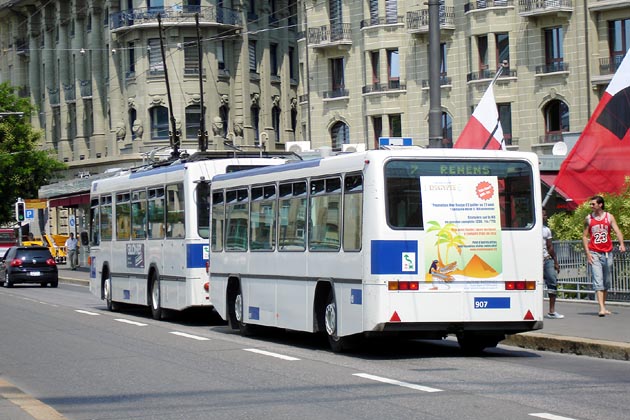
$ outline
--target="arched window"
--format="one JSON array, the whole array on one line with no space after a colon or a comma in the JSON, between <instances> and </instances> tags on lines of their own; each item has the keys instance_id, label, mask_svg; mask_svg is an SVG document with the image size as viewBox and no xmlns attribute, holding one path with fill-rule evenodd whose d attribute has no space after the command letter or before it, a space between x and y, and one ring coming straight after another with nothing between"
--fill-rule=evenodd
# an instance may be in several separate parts
<instances>
[{"instance_id":1,"label":"arched window","mask_svg":"<svg viewBox=\"0 0 630 420\"><path fill-rule=\"evenodd\" d=\"M163 106L156 106L151 108L150 107L151 130L151 139L169 139L169 126L168 109Z\"/></svg>"},{"instance_id":2,"label":"arched window","mask_svg":"<svg viewBox=\"0 0 630 420\"><path fill-rule=\"evenodd\" d=\"M442 112L441 122L442 132L442 148L452 148L453 146L452 123L452 119L448 113Z\"/></svg>"},{"instance_id":3,"label":"arched window","mask_svg":"<svg viewBox=\"0 0 630 420\"><path fill-rule=\"evenodd\" d=\"M201 109L200 105L191 105L186 107L185 114L186 131L185 135L187 139L192 139L197 138L200 127Z\"/></svg>"},{"instance_id":4,"label":"arched window","mask_svg":"<svg viewBox=\"0 0 630 420\"><path fill-rule=\"evenodd\" d=\"M544 107L545 127L545 142L556 142L562 140L561 133L569 131L569 107L561 100L553 99Z\"/></svg>"},{"instance_id":5,"label":"arched window","mask_svg":"<svg viewBox=\"0 0 630 420\"><path fill-rule=\"evenodd\" d=\"M331 129L331 141L332 149L336 151L340 151L343 144L350 144L349 127L343 122L338 120Z\"/></svg>"},{"instance_id":6,"label":"arched window","mask_svg":"<svg viewBox=\"0 0 630 420\"><path fill-rule=\"evenodd\" d=\"M275 135L275 142L279 142L281 141L280 136L280 119L281 111L279 107L275 105L272 109L272 125Z\"/></svg>"},{"instance_id":7,"label":"arched window","mask_svg":"<svg viewBox=\"0 0 630 420\"><path fill-rule=\"evenodd\" d=\"M223 129L222 137L227 139L228 129L229 113L229 109L227 105L224 105L219 108L220 117L222 122L222 131Z\"/></svg>"},{"instance_id":8,"label":"arched window","mask_svg":"<svg viewBox=\"0 0 630 420\"><path fill-rule=\"evenodd\" d=\"M252 127L254 131L254 143L257 144L259 143L259 119L260 109L258 105L253 105L251 108L251 121Z\"/></svg>"}]
</instances>

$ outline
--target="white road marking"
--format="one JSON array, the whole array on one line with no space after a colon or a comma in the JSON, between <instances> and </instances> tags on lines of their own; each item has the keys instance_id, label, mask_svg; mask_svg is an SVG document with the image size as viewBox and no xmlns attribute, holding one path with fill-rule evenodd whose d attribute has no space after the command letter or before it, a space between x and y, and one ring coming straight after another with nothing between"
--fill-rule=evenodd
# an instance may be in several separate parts
<instances>
[{"instance_id":1,"label":"white road marking","mask_svg":"<svg viewBox=\"0 0 630 420\"><path fill-rule=\"evenodd\" d=\"M576 420L568 417L560 416L548 413L531 413L528 415L535 417L551 420Z\"/></svg>"},{"instance_id":2,"label":"white road marking","mask_svg":"<svg viewBox=\"0 0 630 420\"><path fill-rule=\"evenodd\" d=\"M100 314L83 310L76 310L74 311L80 313L93 316L97 316L100 315Z\"/></svg>"},{"instance_id":3,"label":"white road marking","mask_svg":"<svg viewBox=\"0 0 630 420\"><path fill-rule=\"evenodd\" d=\"M140 326L146 326L149 324L143 323L142 323L125 319L116 319L114 320L122 323L126 323L131 325Z\"/></svg>"},{"instance_id":4,"label":"white road marking","mask_svg":"<svg viewBox=\"0 0 630 420\"><path fill-rule=\"evenodd\" d=\"M200 341L206 341L210 340L209 338L198 336L186 333L174 331L169 333L172 334L184 337L189 338Z\"/></svg>"},{"instance_id":5,"label":"white road marking","mask_svg":"<svg viewBox=\"0 0 630 420\"><path fill-rule=\"evenodd\" d=\"M356 373L352 376L356 376L371 380L390 384L425 392L441 392L442 390L425 386L418 385L414 384L377 376L363 373Z\"/></svg>"},{"instance_id":6,"label":"white road marking","mask_svg":"<svg viewBox=\"0 0 630 420\"><path fill-rule=\"evenodd\" d=\"M245 351L273 357L289 361L296 361L301 359L297 358L280 354L262 350L252 348L248 348L246 349L242 349Z\"/></svg>"}]
</instances>

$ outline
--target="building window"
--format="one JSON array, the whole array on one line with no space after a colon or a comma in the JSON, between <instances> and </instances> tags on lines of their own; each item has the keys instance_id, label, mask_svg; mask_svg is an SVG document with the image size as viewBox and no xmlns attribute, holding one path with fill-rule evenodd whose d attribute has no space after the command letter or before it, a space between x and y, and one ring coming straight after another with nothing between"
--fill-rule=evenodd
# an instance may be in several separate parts
<instances>
[{"instance_id":1,"label":"building window","mask_svg":"<svg viewBox=\"0 0 630 420\"><path fill-rule=\"evenodd\" d=\"M385 0L386 18L386 23L389 24L396 24L398 21L398 16L397 1L399 0Z\"/></svg>"},{"instance_id":2,"label":"building window","mask_svg":"<svg viewBox=\"0 0 630 420\"><path fill-rule=\"evenodd\" d=\"M227 139L228 129L229 113L229 109L227 105L224 105L219 108L219 112L221 120L222 126L222 137Z\"/></svg>"},{"instance_id":3,"label":"building window","mask_svg":"<svg viewBox=\"0 0 630 420\"><path fill-rule=\"evenodd\" d=\"M185 112L186 126L186 139L193 139L197 138L200 128L201 113L201 109L200 105L191 105L186 108Z\"/></svg>"},{"instance_id":4,"label":"building window","mask_svg":"<svg viewBox=\"0 0 630 420\"><path fill-rule=\"evenodd\" d=\"M344 58L334 58L330 60L331 78L332 90L335 91L341 90L345 88L344 73Z\"/></svg>"},{"instance_id":5,"label":"building window","mask_svg":"<svg viewBox=\"0 0 630 420\"><path fill-rule=\"evenodd\" d=\"M199 75L199 52L196 38L184 38L184 75Z\"/></svg>"},{"instance_id":6,"label":"building window","mask_svg":"<svg viewBox=\"0 0 630 420\"><path fill-rule=\"evenodd\" d=\"M496 54L497 52L496 59L497 65L502 64L505 60L509 64L510 60L509 53L509 35L506 33L499 33L495 35L496 47Z\"/></svg>"},{"instance_id":7,"label":"building window","mask_svg":"<svg viewBox=\"0 0 630 420\"><path fill-rule=\"evenodd\" d=\"M545 41L545 63L547 67L547 72L562 71L564 70L563 61L563 31L562 27L556 27L552 28L544 29Z\"/></svg>"},{"instance_id":8,"label":"building window","mask_svg":"<svg viewBox=\"0 0 630 420\"><path fill-rule=\"evenodd\" d=\"M447 74L447 44L445 43L441 43L440 46L440 60L441 58L440 67L440 72L441 76L446 76Z\"/></svg>"},{"instance_id":9,"label":"building window","mask_svg":"<svg viewBox=\"0 0 630 420\"><path fill-rule=\"evenodd\" d=\"M201 11L201 0L186 0L188 1L184 1L183 11L187 13L200 13Z\"/></svg>"},{"instance_id":10,"label":"building window","mask_svg":"<svg viewBox=\"0 0 630 420\"><path fill-rule=\"evenodd\" d=\"M279 107L278 106L274 106L273 108L272 106L272 124L273 130L275 134L275 142L277 143L281 141L280 134L280 121L281 111Z\"/></svg>"},{"instance_id":11,"label":"building window","mask_svg":"<svg viewBox=\"0 0 630 420\"><path fill-rule=\"evenodd\" d=\"M259 106L255 105L254 104L251 108L251 121L252 127L254 131L254 143L257 144L259 143L259 118L260 110Z\"/></svg>"},{"instance_id":12,"label":"building window","mask_svg":"<svg viewBox=\"0 0 630 420\"><path fill-rule=\"evenodd\" d=\"M295 63L296 56L294 47L289 47L288 51L289 67L289 72L290 78L293 83L293 81L297 82L296 68Z\"/></svg>"},{"instance_id":13,"label":"building window","mask_svg":"<svg viewBox=\"0 0 630 420\"><path fill-rule=\"evenodd\" d=\"M168 108L161 106L157 106L150 109L151 128L151 139L169 139L169 129Z\"/></svg>"},{"instance_id":14,"label":"building window","mask_svg":"<svg viewBox=\"0 0 630 420\"><path fill-rule=\"evenodd\" d=\"M450 115L446 112L442 112L441 120L442 134L442 148L452 148L453 146L452 123L452 119Z\"/></svg>"},{"instance_id":15,"label":"building window","mask_svg":"<svg viewBox=\"0 0 630 420\"><path fill-rule=\"evenodd\" d=\"M624 19L618 20L609 21L609 38L610 60L610 73L614 73L619 66L630 46L630 19Z\"/></svg>"},{"instance_id":16,"label":"building window","mask_svg":"<svg viewBox=\"0 0 630 420\"><path fill-rule=\"evenodd\" d=\"M551 100L544 108L544 112L547 142L555 142L561 140L561 135L560 133L569 131L569 108L562 100Z\"/></svg>"},{"instance_id":17,"label":"building window","mask_svg":"<svg viewBox=\"0 0 630 420\"><path fill-rule=\"evenodd\" d=\"M511 107L511 103L501 103L497 105L499 116L499 120L503 131L505 143L507 145L512 145L512 130Z\"/></svg>"},{"instance_id":18,"label":"building window","mask_svg":"<svg viewBox=\"0 0 630 420\"><path fill-rule=\"evenodd\" d=\"M218 64L218 69L222 71L227 69L226 68L224 56L224 47L225 49L224 41L217 41L216 44L216 49L217 47L216 53Z\"/></svg>"},{"instance_id":19,"label":"building window","mask_svg":"<svg viewBox=\"0 0 630 420\"><path fill-rule=\"evenodd\" d=\"M477 47L479 59L479 63L478 64L480 73L483 73L488 70L488 39L486 35L482 36L477 36Z\"/></svg>"},{"instance_id":20,"label":"building window","mask_svg":"<svg viewBox=\"0 0 630 420\"><path fill-rule=\"evenodd\" d=\"M391 89L396 89L400 88L400 71L399 52L396 48L396 50L387 50L388 70L388 87Z\"/></svg>"},{"instance_id":21,"label":"building window","mask_svg":"<svg viewBox=\"0 0 630 420\"><path fill-rule=\"evenodd\" d=\"M370 23L372 25L377 25L379 21L378 0L369 0Z\"/></svg>"},{"instance_id":22,"label":"building window","mask_svg":"<svg viewBox=\"0 0 630 420\"><path fill-rule=\"evenodd\" d=\"M147 0L147 5L149 10L153 12L158 12L163 10L164 8L164 0Z\"/></svg>"},{"instance_id":23,"label":"building window","mask_svg":"<svg viewBox=\"0 0 630 420\"><path fill-rule=\"evenodd\" d=\"M294 142L296 140L297 120L297 116L298 114L297 109L293 108L291 110L291 127L293 134L293 138Z\"/></svg>"},{"instance_id":24,"label":"building window","mask_svg":"<svg viewBox=\"0 0 630 420\"><path fill-rule=\"evenodd\" d=\"M382 117L378 116L374 116L373 118L372 116L372 122L374 134L374 148L377 149L380 147L379 140L381 136L382 138Z\"/></svg>"},{"instance_id":25,"label":"building window","mask_svg":"<svg viewBox=\"0 0 630 420\"><path fill-rule=\"evenodd\" d=\"M368 54L370 54L370 60L372 76L372 83L375 85L379 84L380 80L379 79L379 64L380 56L379 51L372 51Z\"/></svg>"},{"instance_id":26,"label":"building window","mask_svg":"<svg viewBox=\"0 0 630 420\"><path fill-rule=\"evenodd\" d=\"M164 66L163 64L160 46L160 42L159 38L148 39L148 44L147 51L148 49L149 69L149 75L162 75L164 72Z\"/></svg>"},{"instance_id":27,"label":"building window","mask_svg":"<svg viewBox=\"0 0 630 420\"><path fill-rule=\"evenodd\" d=\"M390 137L402 137L402 132L401 115L399 114L388 115L389 119L390 135Z\"/></svg>"},{"instance_id":28,"label":"building window","mask_svg":"<svg viewBox=\"0 0 630 420\"><path fill-rule=\"evenodd\" d=\"M126 76L127 78L131 78L135 77L135 43L130 41L127 45L127 50L128 68Z\"/></svg>"},{"instance_id":29,"label":"building window","mask_svg":"<svg viewBox=\"0 0 630 420\"><path fill-rule=\"evenodd\" d=\"M256 41L250 40L249 43L249 67L250 73L257 73L258 71L257 60L257 48Z\"/></svg>"},{"instance_id":30,"label":"building window","mask_svg":"<svg viewBox=\"0 0 630 420\"><path fill-rule=\"evenodd\" d=\"M337 121L331 129L331 146L334 151L338 151L342 150L342 145L351 143L350 142L349 127L343 121Z\"/></svg>"},{"instance_id":31,"label":"building window","mask_svg":"<svg viewBox=\"0 0 630 420\"><path fill-rule=\"evenodd\" d=\"M135 108L129 108L128 114L129 120L129 126L130 130L129 131L131 134L131 139L135 141L136 135L133 129L133 125L137 117L137 113Z\"/></svg>"},{"instance_id":32,"label":"building window","mask_svg":"<svg viewBox=\"0 0 630 420\"><path fill-rule=\"evenodd\" d=\"M257 19L256 8L256 0L248 0L248 21L252 21Z\"/></svg>"},{"instance_id":33,"label":"building window","mask_svg":"<svg viewBox=\"0 0 630 420\"><path fill-rule=\"evenodd\" d=\"M270 45L270 65L271 75L273 76L277 76L278 74L278 45L273 43L271 44Z\"/></svg>"}]
</instances>

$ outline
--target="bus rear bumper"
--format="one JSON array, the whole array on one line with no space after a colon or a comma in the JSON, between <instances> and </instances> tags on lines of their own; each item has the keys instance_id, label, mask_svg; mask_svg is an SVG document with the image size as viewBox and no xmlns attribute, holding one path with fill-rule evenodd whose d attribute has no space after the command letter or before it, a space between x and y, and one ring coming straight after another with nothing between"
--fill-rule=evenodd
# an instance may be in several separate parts
<instances>
[{"instance_id":1,"label":"bus rear bumper","mask_svg":"<svg viewBox=\"0 0 630 420\"><path fill-rule=\"evenodd\" d=\"M432 337L445 336L449 334L476 333L490 333L513 334L542 329L543 325L543 321L516 321L512 322L435 322L431 323L415 322L390 322L379 324L371 331L374 333L400 333L412 335L420 337Z\"/></svg>"}]
</instances>

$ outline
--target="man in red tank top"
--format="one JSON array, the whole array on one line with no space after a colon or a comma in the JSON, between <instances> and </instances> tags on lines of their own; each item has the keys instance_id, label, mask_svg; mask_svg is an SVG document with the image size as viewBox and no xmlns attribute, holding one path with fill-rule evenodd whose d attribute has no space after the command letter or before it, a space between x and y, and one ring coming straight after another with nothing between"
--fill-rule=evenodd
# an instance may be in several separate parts
<instances>
[{"instance_id":1,"label":"man in red tank top","mask_svg":"<svg viewBox=\"0 0 630 420\"><path fill-rule=\"evenodd\" d=\"M592 211L585 219L585 226L583 234L583 242L588 263L591 269L593 288L596 293L599 309L598 315L601 317L612 314L606 308L607 291L611 288L612 282L613 256L612 258L613 243L611 236L611 229L613 230L620 244L618 249L622 252L626 252L622 234L613 215L605 211L605 205L603 197L599 196L595 196L591 198L589 203Z\"/></svg>"}]
</instances>

